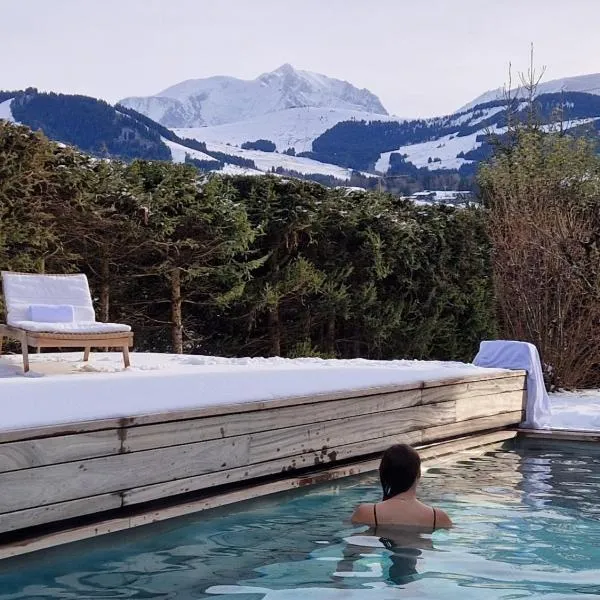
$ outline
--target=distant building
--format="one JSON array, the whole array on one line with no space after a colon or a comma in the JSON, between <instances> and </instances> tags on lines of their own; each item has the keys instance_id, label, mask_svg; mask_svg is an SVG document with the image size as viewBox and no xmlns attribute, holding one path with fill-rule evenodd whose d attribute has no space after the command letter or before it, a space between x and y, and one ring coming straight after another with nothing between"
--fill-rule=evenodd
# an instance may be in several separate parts
<instances>
[{"instance_id":1,"label":"distant building","mask_svg":"<svg viewBox=\"0 0 600 600\"><path fill-rule=\"evenodd\" d=\"M442 204L462 205L474 200L472 192L464 190L433 190L427 191L416 192L408 198L418 203L435 204L433 203Z\"/></svg>"}]
</instances>

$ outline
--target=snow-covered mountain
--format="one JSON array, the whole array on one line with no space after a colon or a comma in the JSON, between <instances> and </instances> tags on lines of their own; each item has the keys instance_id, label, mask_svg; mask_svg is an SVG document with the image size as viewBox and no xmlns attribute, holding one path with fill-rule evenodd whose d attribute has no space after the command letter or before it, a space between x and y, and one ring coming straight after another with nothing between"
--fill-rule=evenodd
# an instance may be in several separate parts
<instances>
[{"instance_id":1,"label":"snow-covered mountain","mask_svg":"<svg viewBox=\"0 0 600 600\"><path fill-rule=\"evenodd\" d=\"M310 72L297 70L287 63L272 72L263 74L251 81L224 76L220 76L185 81L168 88L155 96L125 98L120 103L141 113L170 128L214 126L255 119L261 116L286 110L306 107L343 110L380 115L388 115L377 96L365 89L359 89L347 82Z\"/></svg>"},{"instance_id":2,"label":"snow-covered mountain","mask_svg":"<svg viewBox=\"0 0 600 600\"><path fill-rule=\"evenodd\" d=\"M268 172L312 178L333 186L341 181L372 187L374 177L382 184L402 180L411 191L429 183L432 177L443 186L470 185L480 162L491 156L490 132L502 137L506 130L506 103L499 89L485 93L458 112L441 117L407 120L388 115L376 96L351 84L286 66L249 82L222 76L184 82L149 98L130 98L114 106L93 98L39 92L32 88L24 91L0 92L0 119L16 121L46 132L52 139L77 146L90 154L109 155L126 160L138 158L191 163L203 171L256 174ZM537 117L550 128L560 114L562 130L570 129L577 135L600 135L600 73L551 81L540 85L535 103ZM526 103L520 101L511 106L514 117L527 116Z\"/></svg>"},{"instance_id":3,"label":"snow-covered mountain","mask_svg":"<svg viewBox=\"0 0 600 600\"><path fill-rule=\"evenodd\" d=\"M582 92L596 95L600 95L600 73L563 78L541 83L537 88L536 95L564 92ZM488 91L480 95L457 111L460 112L471 109L477 105L505 98L505 89L501 87L496 89ZM521 87L511 93L512 97L525 97L528 93Z\"/></svg>"},{"instance_id":4,"label":"snow-covered mountain","mask_svg":"<svg viewBox=\"0 0 600 600\"><path fill-rule=\"evenodd\" d=\"M137 158L156 160L171 160L179 163L190 161L201 169L233 174L257 175L275 172L283 174L294 173L309 177L334 178L341 181L348 181L353 177L352 169L326 164L304 157L275 152L242 149L213 139L210 143L198 142L188 136L180 137L167 128L132 110L122 106L114 107L96 99L87 97L16 91L9 93L0 91L0 119L42 129L56 141L73 145L92 154L106 156L107 152L112 156L129 160ZM352 118L349 111L346 118ZM84 122L88 127L80 127Z\"/></svg>"}]
</instances>

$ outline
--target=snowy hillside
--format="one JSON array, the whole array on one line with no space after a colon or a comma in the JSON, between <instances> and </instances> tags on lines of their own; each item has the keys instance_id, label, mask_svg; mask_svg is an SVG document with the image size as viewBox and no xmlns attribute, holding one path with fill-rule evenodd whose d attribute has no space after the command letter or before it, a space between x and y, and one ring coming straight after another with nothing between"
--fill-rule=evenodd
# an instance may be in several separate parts
<instances>
[{"instance_id":1,"label":"snowy hillside","mask_svg":"<svg viewBox=\"0 0 600 600\"><path fill-rule=\"evenodd\" d=\"M285 154L264 152L255 150L244 150L224 144L214 143L207 143L207 152L217 152L235 156L253 161L257 168L255 169L240 167L226 162L219 173L235 174L258 175L270 172L280 167L288 171L294 171L304 174L317 174L331 176L343 180L349 180L353 171L338 166L326 164L306 158L290 156ZM169 147L174 162L185 162L186 156L190 158L205 161L214 161L210 155L197 150L188 148L182 145L163 138L163 142Z\"/></svg>"},{"instance_id":2,"label":"snowy hillside","mask_svg":"<svg viewBox=\"0 0 600 600\"><path fill-rule=\"evenodd\" d=\"M245 150L224 144L212 143L206 143L207 150L225 153L254 161L254 163L259 170L264 172L268 172L279 167L289 171L294 171L304 174L317 174L334 177L343 180L349 180L352 174L352 170L334 165L324 163L307 158L291 156L284 154L272 152L264 152L256 150Z\"/></svg>"},{"instance_id":3,"label":"snowy hillside","mask_svg":"<svg viewBox=\"0 0 600 600\"><path fill-rule=\"evenodd\" d=\"M582 92L596 95L600 95L600 73L558 79L542 83L537 87L537 95L549 93L570 92ZM498 89L488 91L474 99L474 100L462 107L458 112L467 110L479 104L493 101L504 98L504 88L496 88ZM525 97L526 93L522 87L517 90L513 91L513 97Z\"/></svg>"},{"instance_id":4,"label":"snowy hillside","mask_svg":"<svg viewBox=\"0 0 600 600\"><path fill-rule=\"evenodd\" d=\"M170 149L173 162L179 162L177 163L185 162L186 155L197 160L208 161L213 161L214 159L210 156L198 150L189 148L177 143L162 137L162 140L167 146Z\"/></svg>"},{"instance_id":5,"label":"snowy hillside","mask_svg":"<svg viewBox=\"0 0 600 600\"><path fill-rule=\"evenodd\" d=\"M493 134L500 135L506 132L506 128L493 125L476 131L469 135L447 135L431 141L402 146L391 152L382 153L375 166L375 170L382 173L386 173L390 166L390 155L396 153L407 156L405 160L420 168L425 167L432 171L444 169L459 169L463 165L472 163L473 161L464 159L461 155L480 148L483 144L482 137L486 134ZM590 118L565 121L562 125L564 130L590 123L597 119ZM545 126L544 130L550 130L552 126Z\"/></svg>"},{"instance_id":6,"label":"snowy hillside","mask_svg":"<svg viewBox=\"0 0 600 600\"><path fill-rule=\"evenodd\" d=\"M382 153L375 166L377 172L386 173L390 166L390 155L394 153L406 155L406 160L419 168L426 167L431 170L448 169L458 169L464 164L471 162L457 156L461 153L465 153L479 147L482 143L475 140L482 132L477 132L471 135L458 137L450 135L431 141L402 146L392 152ZM497 129L493 131L500 133Z\"/></svg>"},{"instance_id":7,"label":"snowy hillside","mask_svg":"<svg viewBox=\"0 0 600 600\"><path fill-rule=\"evenodd\" d=\"M266 139L274 142L279 152L293 147L297 153L312 150L312 141L330 128L342 121L378 121L397 120L390 116L379 114L346 109L334 108L300 107L267 114L243 121L214 126L187 128L174 128L175 133L181 137L191 138L210 143L227 143L238 146L247 141Z\"/></svg>"},{"instance_id":8,"label":"snowy hillside","mask_svg":"<svg viewBox=\"0 0 600 600\"><path fill-rule=\"evenodd\" d=\"M151 97L133 97L122 100L121 104L137 111L168 127L193 127L212 126L253 119L260 116L292 108L307 107L338 109L387 115L386 111L377 97L366 89L359 89L347 82L311 72L296 70L290 65L286 64L272 72L263 74L251 81L222 76L191 80L177 84Z\"/></svg>"}]
</instances>

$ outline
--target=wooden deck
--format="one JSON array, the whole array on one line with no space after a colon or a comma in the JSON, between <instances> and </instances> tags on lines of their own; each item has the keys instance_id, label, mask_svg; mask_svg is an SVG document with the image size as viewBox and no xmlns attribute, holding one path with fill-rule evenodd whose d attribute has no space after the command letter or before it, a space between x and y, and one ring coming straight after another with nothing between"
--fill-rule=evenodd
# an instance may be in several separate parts
<instances>
[{"instance_id":1,"label":"wooden deck","mask_svg":"<svg viewBox=\"0 0 600 600\"><path fill-rule=\"evenodd\" d=\"M329 468L345 461L368 457L399 441L417 445L518 425L522 420L526 396L524 371L481 375L325 395L200 408L194 410L0 432L0 533L15 533L23 529L108 511L118 511L153 501L232 484L264 482L263 478L293 474L305 469Z\"/></svg>"}]
</instances>

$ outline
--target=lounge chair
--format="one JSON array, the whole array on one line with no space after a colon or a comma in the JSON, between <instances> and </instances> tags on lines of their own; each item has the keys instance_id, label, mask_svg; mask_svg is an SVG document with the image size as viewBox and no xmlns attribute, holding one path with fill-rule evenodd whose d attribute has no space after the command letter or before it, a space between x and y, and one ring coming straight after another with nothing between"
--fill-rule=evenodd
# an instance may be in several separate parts
<instances>
[{"instance_id":1,"label":"lounge chair","mask_svg":"<svg viewBox=\"0 0 600 600\"><path fill-rule=\"evenodd\" d=\"M133 345L133 335L129 326L122 324L97 322L87 279L84 274L68 275L48 275L2 272L2 284L6 315L6 324L0 324L0 354L4 337L17 340L21 343L24 373L29 370L28 347L40 348L44 347L59 348L65 347L84 348L84 361L88 361L91 347L121 348L123 355L124 364L126 368L130 366L129 347Z\"/></svg>"}]
</instances>

